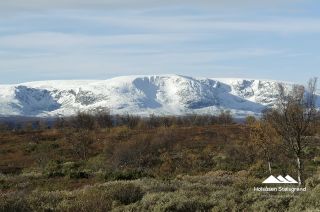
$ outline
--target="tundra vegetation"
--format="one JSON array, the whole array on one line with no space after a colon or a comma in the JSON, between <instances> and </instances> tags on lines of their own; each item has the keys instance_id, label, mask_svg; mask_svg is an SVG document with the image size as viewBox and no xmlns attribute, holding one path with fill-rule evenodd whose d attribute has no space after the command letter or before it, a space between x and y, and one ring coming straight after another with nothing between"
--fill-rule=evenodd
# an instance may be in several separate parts
<instances>
[{"instance_id":1,"label":"tundra vegetation","mask_svg":"<svg viewBox=\"0 0 320 212\"><path fill-rule=\"evenodd\" d=\"M141 117L129 115L115 116L104 110L93 113L85 113L79 112L75 117L59 118L53 122L47 123L43 120L16 124L0 123L0 211L320 211L320 131L319 114L312 105L310 92L306 102L299 87L294 93L283 93L278 106L271 110L265 112L261 120L250 116L242 123L234 122L229 112L223 110L219 116L201 115L189 115L178 117L159 116ZM264 186L260 183L271 174L275 176L288 174L299 181L303 187L307 187L307 192L255 192L254 187Z\"/></svg>"}]
</instances>

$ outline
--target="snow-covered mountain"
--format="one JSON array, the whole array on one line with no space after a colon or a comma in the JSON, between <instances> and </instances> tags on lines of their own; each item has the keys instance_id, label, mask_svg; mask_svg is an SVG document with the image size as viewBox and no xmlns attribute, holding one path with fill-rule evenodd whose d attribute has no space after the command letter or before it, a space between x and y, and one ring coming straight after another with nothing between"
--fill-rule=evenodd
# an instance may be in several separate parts
<instances>
[{"instance_id":1,"label":"snow-covered mountain","mask_svg":"<svg viewBox=\"0 0 320 212\"><path fill-rule=\"evenodd\" d=\"M277 89L279 82L262 80L230 79L220 79L198 78L176 75L157 75L155 76L127 76L97 81L47 81L33 82L14 85L0 85L0 116L52 116L59 115L68 116L74 114L78 111L90 111L99 108L109 108L113 114L122 114L127 113L139 115L157 114L158 115L180 115L190 113L206 113L215 114L219 113L222 109L229 110L237 117L243 117L247 115L259 115L264 108L273 106L277 98Z\"/></svg>"}]
</instances>

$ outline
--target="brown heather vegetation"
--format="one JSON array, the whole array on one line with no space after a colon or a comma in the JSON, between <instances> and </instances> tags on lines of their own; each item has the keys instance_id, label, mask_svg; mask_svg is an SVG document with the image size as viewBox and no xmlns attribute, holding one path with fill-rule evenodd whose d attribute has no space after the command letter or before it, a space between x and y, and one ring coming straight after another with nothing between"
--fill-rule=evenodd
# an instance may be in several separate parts
<instances>
[{"instance_id":1,"label":"brown heather vegetation","mask_svg":"<svg viewBox=\"0 0 320 212\"><path fill-rule=\"evenodd\" d=\"M79 113L76 117L57 121L53 127L10 129L3 127L0 136L0 190L0 211L287 211L319 210L320 206L320 175L319 124L316 128L318 136L313 136L304 155L307 193L262 193L253 191L253 187L262 186L262 180L271 174L289 174L296 178L295 158L281 148L281 137L264 120L258 121L250 116L244 124L232 123L226 112L219 118L209 116L161 117L140 118L132 116L114 117L106 114L102 115L107 120L103 121L94 115Z\"/></svg>"}]
</instances>

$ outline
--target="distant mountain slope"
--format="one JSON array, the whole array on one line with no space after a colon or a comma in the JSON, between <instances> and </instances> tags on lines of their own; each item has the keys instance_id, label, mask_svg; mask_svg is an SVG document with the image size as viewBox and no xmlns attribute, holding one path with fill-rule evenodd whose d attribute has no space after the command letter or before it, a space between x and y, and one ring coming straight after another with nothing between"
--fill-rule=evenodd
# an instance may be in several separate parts
<instances>
[{"instance_id":1,"label":"distant mountain slope","mask_svg":"<svg viewBox=\"0 0 320 212\"><path fill-rule=\"evenodd\" d=\"M277 89L279 82L262 80L226 79L195 78L177 75L161 75L157 76L127 76L97 81L45 81L25 83L16 85L0 85L0 116L53 116L58 115L68 116L74 114L78 111L89 111L98 108L109 108L112 113L119 114L127 113L141 115L155 114L162 115L180 115L188 113L207 113L214 114L219 113L221 109L230 110L237 117L242 117L248 115L259 115L264 108L273 106L277 98Z\"/></svg>"}]
</instances>

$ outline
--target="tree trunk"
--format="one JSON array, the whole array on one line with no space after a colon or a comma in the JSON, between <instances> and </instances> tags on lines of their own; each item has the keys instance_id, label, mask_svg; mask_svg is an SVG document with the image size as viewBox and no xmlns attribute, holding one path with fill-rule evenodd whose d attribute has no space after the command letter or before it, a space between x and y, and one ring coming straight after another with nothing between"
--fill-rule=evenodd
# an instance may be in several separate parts
<instances>
[{"instance_id":1,"label":"tree trunk","mask_svg":"<svg viewBox=\"0 0 320 212\"><path fill-rule=\"evenodd\" d=\"M298 175L298 180L299 186L301 186L303 181L302 176L302 161L301 161L299 156L297 156L297 161Z\"/></svg>"},{"instance_id":2,"label":"tree trunk","mask_svg":"<svg viewBox=\"0 0 320 212\"><path fill-rule=\"evenodd\" d=\"M268 161L268 169L270 174L272 174L271 163L272 162Z\"/></svg>"}]
</instances>

